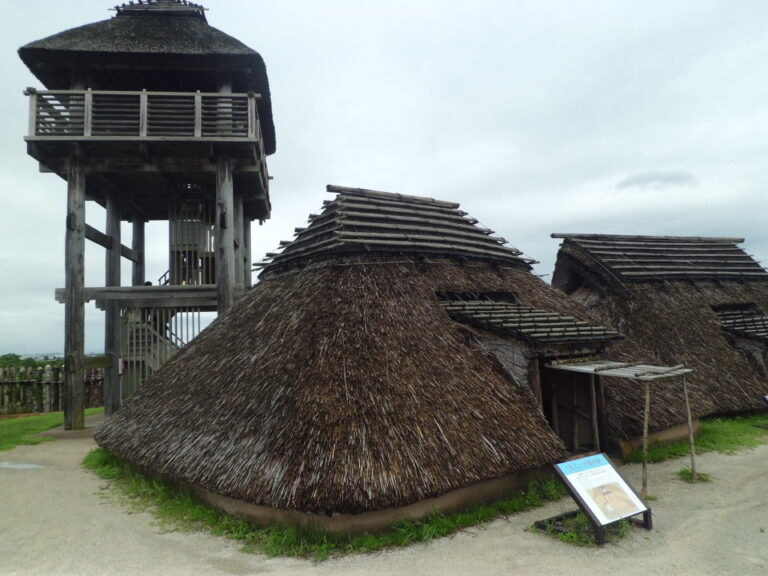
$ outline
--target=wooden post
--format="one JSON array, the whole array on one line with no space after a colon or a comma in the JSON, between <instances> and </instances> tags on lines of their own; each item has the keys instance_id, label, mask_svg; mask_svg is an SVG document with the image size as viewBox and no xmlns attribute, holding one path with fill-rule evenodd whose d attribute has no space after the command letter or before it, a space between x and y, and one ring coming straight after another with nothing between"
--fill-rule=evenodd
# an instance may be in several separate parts
<instances>
[{"instance_id":1,"label":"wooden post","mask_svg":"<svg viewBox=\"0 0 768 576\"><path fill-rule=\"evenodd\" d=\"M234 244L235 284L239 293L244 287L244 259L243 230L243 220L244 222L243 211L244 207L243 202L243 198L241 194L235 194L234 199Z\"/></svg>"},{"instance_id":2,"label":"wooden post","mask_svg":"<svg viewBox=\"0 0 768 576\"><path fill-rule=\"evenodd\" d=\"M529 386L536 396L539 405L543 410L543 402L541 386L541 372L538 358L534 357L530 362L528 371L529 379Z\"/></svg>"},{"instance_id":3,"label":"wooden post","mask_svg":"<svg viewBox=\"0 0 768 576\"><path fill-rule=\"evenodd\" d=\"M65 430L84 429L84 316L85 310L83 298L84 282L85 216L85 198L86 180L84 168L78 154L77 148L73 147L68 166L67 179L68 184L65 247L65 358L64 391L64 410Z\"/></svg>"},{"instance_id":4,"label":"wooden post","mask_svg":"<svg viewBox=\"0 0 768 576\"><path fill-rule=\"evenodd\" d=\"M132 223L132 248L137 257L137 261L132 263L132 286L140 286L144 285L146 276L145 267L145 222L138 217L135 217Z\"/></svg>"},{"instance_id":5,"label":"wooden post","mask_svg":"<svg viewBox=\"0 0 768 576\"><path fill-rule=\"evenodd\" d=\"M643 440L642 444L643 452L642 477L642 486L641 495L644 499L648 497L648 476L647 472L648 446L648 435L650 406L650 385L648 380L644 381L645 389L645 401L643 425Z\"/></svg>"},{"instance_id":6,"label":"wooden post","mask_svg":"<svg viewBox=\"0 0 768 576\"><path fill-rule=\"evenodd\" d=\"M598 420L597 401L596 378L593 372L590 376L591 411L593 440L593 447L598 452L602 451L600 442Z\"/></svg>"},{"instance_id":7,"label":"wooden post","mask_svg":"<svg viewBox=\"0 0 768 576\"><path fill-rule=\"evenodd\" d=\"M605 391L605 386L599 373L594 375L596 381L597 393L597 399L599 423L599 437L601 446L602 446L604 450L607 445L607 435L608 421Z\"/></svg>"},{"instance_id":8,"label":"wooden post","mask_svg":"<svg viewBox=\"0 0 768 576\"><path fill-rule=\"evenodd\" d=\"M580 449L580 445L579 436L580 434L578 418L578 388L574 381L573 373L568 371L569 380L572 390L572 421L573 443L573 448L574 452L578 452Z\"/></svg>"},{"instance_id":9,"label":"wooden post","mask_svg":"<svg viewBox=\"0 0 768 576\"><path fill-rule=\"evenodd\" d=\"M234 251L234 203L233 164L230 158L223 156L218 159L217 172L215 237L216 247L216 275L218 295L218 310L221 314L230 308L234 300L235 278Z\"/></svg>"},{"instance_id":10,"label":"wooden post","mask_svg":"<svg viewBox=\"0 0 768 576\"><path fill-rule=\"evenodd\" d=\"M121 401L119 367L118 359L120 354L120 310L118 304L113 301L107 301L105 309L105 355L111 357L111 366L104 371L104 384L103 389L104 411L106 416L110 416L120 408ZM121 286L121 239L120 216L119 208L112 193L108 193L106 199L106 234L110 240L112 246L106 250L106 271L105 286Z\"/></svg>"},{"instance_id":11,"label":"wooden post","mask_svg":"<svg viewBox=\"0 0 768 576\"><path fill-rule=\"evenodd\" d=\"M251 239L251 222L248 217L243 217L243 231L242 235L244 250L243 284L245 289L249 288L252 283L252 262Z\"/></svg>"},{"instance_id":12,"label":"wooden post","mask_svg":"<svg viewBox=\"0 0 768 576\"><path fill-rule=\"evenodd\" d=\"M550 403L550 407L552 418L552 427L556 435L560 436L559 423L558 412L557 389L554 383L551 383L550 387L551 393Z\"/></svg>"},{"instance_id":13,"label":"wooden post","mask_svg":"<svg viewBox=\"0 0 768 576\"><path fill-rule=\"evenodd\" d=\"M686 383L684 374L681 378L685 402L686 411L688 428L688 432L690 448L691 462L691 477L693 482L695 482L697 477L696 462L696 458L694 436L692 420Z\"/></svg>"}]
</instances>

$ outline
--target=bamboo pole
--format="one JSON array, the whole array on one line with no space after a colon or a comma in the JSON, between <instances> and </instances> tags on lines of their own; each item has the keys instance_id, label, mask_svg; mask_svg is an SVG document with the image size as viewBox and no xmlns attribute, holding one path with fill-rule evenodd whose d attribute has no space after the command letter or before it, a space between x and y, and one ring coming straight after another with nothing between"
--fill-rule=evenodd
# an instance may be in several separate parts
<instances>
[{"instance_id":1,"label":"bamboo pole","mask_svg":"<svg viewBox=\"0 0 768 576\"><path fill-rule=\"evenodd\" d=\"M643 424L643 441L642 445L643 449L642 480L642 486L641 495L644 499L648 497L648 474L647 470L648 466L648 432L649 424L650 402L650 385L649 381L644 381L645 391L645 402Z\"/></svg>"},{"instance_id":2,"label":"bamboo pole","mask_svg":"<svg viewBox=\"0 0 768 576\"><path fill-rule=\"evenodd\" d=\"M692 482L696 481L697 474L696 465L696 458L694 436L692 420L685 376L681 377L686 409L688 432L690 447L691 463L691 474Z\"/></svg>"}]
</instances>

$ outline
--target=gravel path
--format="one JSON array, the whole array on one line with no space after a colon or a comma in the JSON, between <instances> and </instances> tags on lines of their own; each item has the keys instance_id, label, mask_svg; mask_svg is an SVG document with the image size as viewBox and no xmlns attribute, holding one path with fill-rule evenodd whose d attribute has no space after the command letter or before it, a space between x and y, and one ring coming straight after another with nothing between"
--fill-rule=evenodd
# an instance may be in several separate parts
<instances>
[{"instance_id":1,"label":"gravel path","mask_svg":"<svg viewBox=\"0 0 768 576\"><path fill-rule=\"evenodd\" d=\"M214 575L389 575L400 574L447 575L592 575L596 573L631 575L768 575L768 445L731 455L705 454L699 458L699 469L713 476L712 483L691 485L675 479L675 472L686 464L684 459L650 466L654 531L633 529L629 537L599 549L574 547L525 529L535 521L576 507L568 499L427 544L374 554L349 556L316 564L305 560L275 559L240 552L237 543L213 536L162 531L148 513L133 513L118 502L107 489L108 483L80 468L81 460L95 445L90 438L63 435L58 441L0 453L0 575ZM640 466L628 465L622 471L636 487L640 482Z\"/></svg>"}]
</instances>

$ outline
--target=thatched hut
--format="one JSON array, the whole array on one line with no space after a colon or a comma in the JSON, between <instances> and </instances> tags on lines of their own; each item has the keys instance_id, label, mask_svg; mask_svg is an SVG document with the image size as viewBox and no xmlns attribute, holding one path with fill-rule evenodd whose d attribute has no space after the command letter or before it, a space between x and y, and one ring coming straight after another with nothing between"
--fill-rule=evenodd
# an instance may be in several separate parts
<instances>
[{"instance_id":1,"label":"thatched hut","mask_svg":"<svg viewBox=\"0 0 768 576\"><path fill-rule=\"evenodd\" d=\"M171 361L97 433L98 444L146 469L192 487L208 501L256 520L296 523L340 531L376 529L400 517L419 517L436 510L450 510L481 498L495 498L529 478L529 473L563 458L569 450L591 448L611 427L602 409L599 422L591 418L578 375L549 372L544 365L555 359L596 358L619 334L594 325L584 308L531 273L531 261L451 203L417 197L329 186L337 195L278 253L270 254L258 284ZM618 403L611 422L634 421L643 404L627 402L631 415ZM551 403L545 399L557 392L569 402ZM560 436L553 430L552 420L560 420Z\"/></svg>"},{"instance_id":2,"label":"thatched hut","mask_svg":"<svg viewBox=\"0 0 768 576\"><path fill-rule=\"evenodd\" d=\"M763 394L768 393L768 374L766 370L766 345L768 341L768 272L739 246L743 238L727 238L626 236L585 234L552 234L563 239L558 255L552 284L587 307L603 321L615 326L631 341L652 350L657 360L666 363L683 363L695 370L689 377L698 414L730 413L764 408Z\"/></svg>"}]
</instances>

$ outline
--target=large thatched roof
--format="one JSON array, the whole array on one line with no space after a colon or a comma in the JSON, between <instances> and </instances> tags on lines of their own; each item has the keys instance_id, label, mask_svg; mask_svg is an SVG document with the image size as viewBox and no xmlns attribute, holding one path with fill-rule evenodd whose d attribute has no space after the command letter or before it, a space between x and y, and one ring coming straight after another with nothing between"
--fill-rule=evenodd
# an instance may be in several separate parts
<instances>
[{"instance_id":1,"label":"large thatched roof","mask_svg":"<svg viewBox=\"0 0 768 576\"><path fill-rule=\"evenodd\" d=\"M764 407L762 395L768 392L768 381L758 358L735 343L734 336L757 336L768 305L768 273L739 247L740 239L665 237L634 237L595 235L554 235L565 239L558 254L553 284L584 304L603 321L618 328L628 339L616 348L619 352L625 344L635 344L652 351L657 362L671 364L683 363L695 370L689 377L700 414L742 411Z\"/></svg>"},{"instance_id":2,"label":"large thatched roof","mask_svg":"<svg viewBox=\"0 0 768 576\"><path fill-rule=\"evenodd\" d=\"M87 69L90 88L106 90L216 91L219 74L226 71L233 73L233 91L252 91L262 95L258 105L267 154L275 152L275 138L269 84L264 61L258 53L238 40L209 25L202 6L178 0L147 0L140 4L117 6L117 14L109 19L70 29L27 44L19 49L19 55L30 70L49 90L69 89L74 68Z\"/></svg>"}]
</instances>

